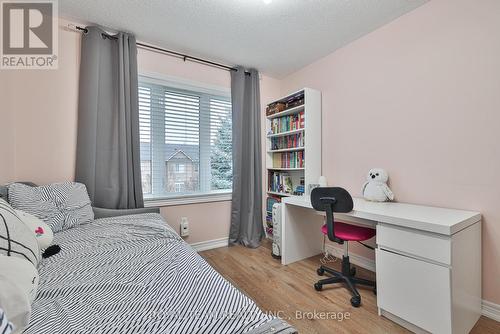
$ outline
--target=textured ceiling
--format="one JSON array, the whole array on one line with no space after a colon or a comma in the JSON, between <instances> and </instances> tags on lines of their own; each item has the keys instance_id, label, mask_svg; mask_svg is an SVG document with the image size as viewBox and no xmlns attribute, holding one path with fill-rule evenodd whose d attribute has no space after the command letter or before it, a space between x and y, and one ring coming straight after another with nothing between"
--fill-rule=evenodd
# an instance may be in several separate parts
<instances>
[{"instance_id":1,"label":"textured ceiling","mask_svg":"<svg viewBox=\"0 0 500 334\"><path fill-rule=\"evenodd\" d=\"M96 24L115 30L129 31L135 34L138 40L195 56L203 57L231 65L237 64L256 68L266 74L279 78L291 73L381 26L428 1L426 0L274 0L266 5L263 0L80 0L59 0L59 10L62 16Z\"/></svg>"}]
</instances>

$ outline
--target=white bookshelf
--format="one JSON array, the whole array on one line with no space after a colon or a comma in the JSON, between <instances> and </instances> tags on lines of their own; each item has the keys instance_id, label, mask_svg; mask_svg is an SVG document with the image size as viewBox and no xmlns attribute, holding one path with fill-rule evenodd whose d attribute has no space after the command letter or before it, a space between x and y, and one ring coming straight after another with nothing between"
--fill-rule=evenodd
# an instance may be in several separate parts
<instances>
[{"instance_id":1,"label":"white bookshelf","mask_svg":"<svg viewBox=\"0 0 500 334\"><path fill-rule=\"evenodd\" d=\"M290 194L282 193L270 191L267 191L267 194L270 195L276 195L282 197L289 197L293 195Z\"/></svg>"},{"instance_id":2,"label":"white bookshelf","mask_svg":"<svg viewBox=\"0 0 500 334\"><path fill-rule=\"evenodd\" d=\"M304 149L304 147L302 145L301 147L289 148L281 149L269 150L268 153L272 153L287 152L299 151Z\"/></svg>"},{"instance_id":3,"label":"white bookshelf","mask_svg":"<svg viewBox=\"0 0 500 334\"><path fill-rule=\"evenodd\" d=\"M302 106L298 106L284 110L284 111L268 116L265 116L269 119L277 118L279 117L293 114L297 113L305 109L303 105Z\"/></svg>"},{"instance_id":4,"label":"white bookshelf","mask_svg":"<svg viewBox=\"0 0 500 334\"><path fill-rule=\"evenodd\" d=\"M292 107L266 117L266 180L265 180L267 195L272 195L281 197L296 196L290 193L286 193L273 189L269 189L269 175L272 173L286 173L290 178L292 182L292 190L295 190L303 177L304 183L304 195L308 195L308 184L317 184L321 173L321 92L308 88L304 88L296 92L287 95L277 100L273 101L269 104L288 101L292 98L302 95L304 96L304 104ZM303 128L293 129L286 131L272 133L272 121L282 117L297 115L302 112L304 115L304 124ZM298 154L298 152L302 152L304 156L304 167L286 167L273 165L275 154ZM272 144L276 138L293 136L298 134L302 134L304 141L304 145L299 145L292 147L273 147Z\"/></svg>"},{"instance_id":5,"label":"white bookshelf","mask_svg":"<svg viewBox=\"0 0 500 334\"><path fill-rule=\"evenodd\" d=\"M279 137L283 137L295 134L303 133L305 131L302 129L298 129L296 130L284 131L284 132L273 134L268 134L267 136L268 138Z\"/></svg>"}]
</instances>

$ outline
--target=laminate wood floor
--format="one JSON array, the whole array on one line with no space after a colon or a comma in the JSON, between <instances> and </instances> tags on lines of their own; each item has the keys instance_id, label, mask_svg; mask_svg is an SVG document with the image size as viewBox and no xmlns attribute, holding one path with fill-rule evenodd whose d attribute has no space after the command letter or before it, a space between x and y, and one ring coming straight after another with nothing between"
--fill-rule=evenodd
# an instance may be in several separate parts
<instances>
[{"instance_id":1,"label":"laminate wood floor","mask_svg":"<svg viewBox=\"0 0 500 334\"><path fill-rule=\"evenodd\" d=\"M256 249L249 249L241 246L227 247L199 252L219 273L254 300L262 310L279 315L290 323L301 333L309 334L344 333L411 333L405 329L385 318L377 316L376 298L371 289L358 288L363 300L360 308L353 308L350 303L351 294L342 285L326 287L320 293L314 290L313 285L319 278L315 272L320 263L321 256L312 257L283 267L279 261L271 258L271 244L270 240L265 240L262 246ZM500 333L500 323L482 316L471 333L480 334L489 334ZM358 267L356 275L369 279L374 279L374 273ZM340 269L340 259L328 265L336 269Z\"/></svg>"}]
</instances>

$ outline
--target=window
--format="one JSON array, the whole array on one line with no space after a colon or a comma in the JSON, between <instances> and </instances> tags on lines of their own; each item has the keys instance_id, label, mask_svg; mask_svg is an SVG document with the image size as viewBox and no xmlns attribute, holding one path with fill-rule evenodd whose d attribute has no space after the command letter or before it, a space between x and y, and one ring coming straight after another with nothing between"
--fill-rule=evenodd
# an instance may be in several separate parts
<instances>
[{"instance_id":1,"label":"window","mask_svg":"<svg viewBox=\"0 0 500 334\"><path fill-rule=\"evenodd\" d=\"M181 182L176 182L175 185L175 192L179 193L182 192L183 192L184 184Z\"/></svg>"},{"instance_id":2,"label":"window","mask_svg":"<svg viewBox=\"0 0 500 334\"><path fill-rule=\"evenodd\" d=\"M179 173L185 173L186 171L185 172L186 168L184 167L187 167L183 164L181 164L177 163L176 166L176 172Z\"/></svg>"},{"instance_id":3,"label":"window","mask_svg":"<svg viewBox=\"0 0 500 334\"><path fill-rule=\"evenodd\" d=\"M232 188L232 129L230 94L192 86L180 89L177 83L160 82L144 77L139 78L139 88L140 145L142 182L145 199L165 199L183 196L195 196L230 192Z\"/></svg>"},{"instance_id":4,"label":"window","mask_svg":"<svg viewBox=\"0 0 500 334\"><path fill-rule=\"evenodd\" d=\"M152 189L151 184L151 161L149 160L142 160L141 163L141 171L142 185L143 193L146 194L150 194Z\"/></svg>"}]
</instances>

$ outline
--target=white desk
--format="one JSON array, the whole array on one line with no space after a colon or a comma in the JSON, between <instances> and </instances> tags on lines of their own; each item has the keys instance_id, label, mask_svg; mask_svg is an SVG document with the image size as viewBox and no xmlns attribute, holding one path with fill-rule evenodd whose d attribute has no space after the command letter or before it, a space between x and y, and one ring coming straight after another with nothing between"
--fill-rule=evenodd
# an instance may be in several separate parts
<instances>
[{"instance_id":1,"label":"white desk","mask_svg":"<svg viewBox=\"0 0 500 334\"><path fill-rule=\"evenodd\" d=\"M400 203L374 203L355 197L353 211L347 214L334 214L337 220L370 226L377 229L376 267L377 285L377 301L379 313L415 332L450 333L468 333L479 318L481 310L481 213L466 211L422 206ZM324 214L314 211L308 198L294 197L283 198L282 213L282 264L286 265L322 253L323 235L320 229L324 222Z\"/></svg>"}]
</instances>

